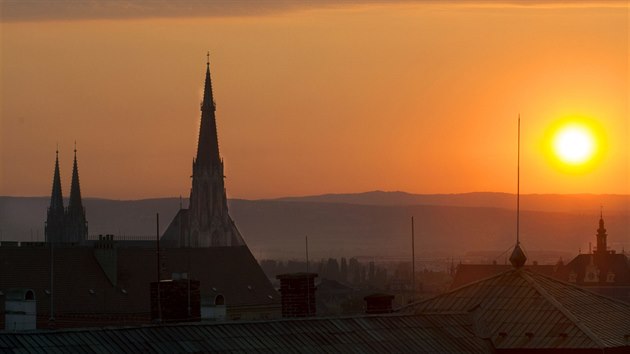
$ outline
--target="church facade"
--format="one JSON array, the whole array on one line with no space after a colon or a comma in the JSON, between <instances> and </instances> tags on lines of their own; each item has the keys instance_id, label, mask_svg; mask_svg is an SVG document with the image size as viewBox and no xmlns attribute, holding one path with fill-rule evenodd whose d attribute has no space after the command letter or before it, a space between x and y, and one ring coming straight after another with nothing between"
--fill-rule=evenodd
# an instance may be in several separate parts
<instances>
[{"instance_id":1,"label":"church facade","mask_svg":"<svg viewBox=\"0 0 630 354\"><path fill-rule=\"evenodd\" d=\"M236 226L228 213L226 190L224 184L224 165L219 153L219 149L216 118L216 106L213 95L209 61L206 70L203 101L201 105L201 120L196 157L193 159L192 170L192 185L190 195L189 209L180 209L162 237L163 241L176 243L180 247L208 247L243 246L244 242Z\"/></svg>"}]
</instances>

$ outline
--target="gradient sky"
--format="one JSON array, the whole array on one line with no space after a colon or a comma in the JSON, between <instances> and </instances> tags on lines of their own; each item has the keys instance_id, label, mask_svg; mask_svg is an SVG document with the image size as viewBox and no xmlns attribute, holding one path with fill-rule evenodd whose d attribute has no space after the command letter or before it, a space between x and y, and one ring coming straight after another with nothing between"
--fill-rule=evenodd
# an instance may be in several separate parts
<instances>
[{"instance_id":1,"label":"gradient sky","mask_svg":"<svg viewBox=\"0 0 630 354\"><path fill-rule=\"evenodd\" d=\"M68 196L74 143L76 139L83 196L123 199L189 195L191 162L195 152L206 56L209 49L218 123L220 150L225 163L228 197L253 199L295 195L391 190L419 193L452 193L478 191L515 192L516 168L516 123L519 112L522 119L521 162L521 193L630 193L629 54L628 49L629 9L626 1L584 3L568 1L524 6L522 2L422 1L393 4L355 1L339 6L327 1L313 1L303 8L291 2L178 2L187 6L174 7L165 1L76 2L2 1L0 84L0 195L30 196L50 194L56 144L59 148L63 193ZM580 173L563 171L543 152L548 129L566 117L584 117L595 123L604 148L600 158Z\"/></svg>"}]
</instances>

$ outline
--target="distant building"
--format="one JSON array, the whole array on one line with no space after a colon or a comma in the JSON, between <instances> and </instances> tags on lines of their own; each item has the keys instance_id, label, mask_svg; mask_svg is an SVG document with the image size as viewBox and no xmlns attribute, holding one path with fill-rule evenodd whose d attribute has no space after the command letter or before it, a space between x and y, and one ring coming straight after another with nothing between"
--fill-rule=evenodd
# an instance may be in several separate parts
<instances>
[{"instance_id":1,"label":"distant building","mask_svg":"<svg viewBox=\"0 0 630 354\"><path fill-rule=\"evenodd\" d=\"M190 194L190 204L188 209L180 209L162 237L166 241L175 241L179 247L202 247L241 246L245 244L236 226L228 213L227 199L224 184L224 166L219 151L216 119L215 115L216 105L213 96L209 62L208 61L205 80L204 97L201 106L201 120L197 152L192 164L192 186Z\"/></svg>"},{"instance_id":2,"label":"distant building","mask_svg":"<svg viewBox=\"0 0 630 354\"><path fill-rule=\"evenodd\" d=\"M45 226L45 232L46 242L51 243L82 243L87 239L88 231L88 225L82 201L80 188L77 158L75 148L74 153L74 161L69 203L67 208L64 207L59 167L58 150L56 154L55 167L54 172L50 206L47 212L47 218Z\"/></svg>"},{"instance_id":3,"label":"distant building","mask_svg":"<svg viewBox=\"0 0 630 354\"><path fill-rule=\"evenodd\" d=\"M586 254L580 254L564 266L561 266L554 275L558 279L584 287L601 294L613 297L630 303L630 259L624 254L608 249L607 242L607 234L604 222L603 215L600 215L599 226L597 230L596 239L597 248L590 253Z\"/></svg>"},{"instance_id":4,"label":"distant building","mask_svg":"<svg viewBox=\"0 0 630 354\"><path fill-rule=\"evenodd\" d=\"M600 216L599 225L596 236L597 248L590 253L580 254L566 264L560 262L555 265L539 265L535 263L524 267L533 272L551 276L563 281L587 288L592 291L630 303L630 259L623 253L618 253L614 250L607 249L607 235L602 214ZM479 280L491 277L510 269L509 265L494 264L460 264L457 268L451 288L455 289Z\"/></svg>"}]
</instances>

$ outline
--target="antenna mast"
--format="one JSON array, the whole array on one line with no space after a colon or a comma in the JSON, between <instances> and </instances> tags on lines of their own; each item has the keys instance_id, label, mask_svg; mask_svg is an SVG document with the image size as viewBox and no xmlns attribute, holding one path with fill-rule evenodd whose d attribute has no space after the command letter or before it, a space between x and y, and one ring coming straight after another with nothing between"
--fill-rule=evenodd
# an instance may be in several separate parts
<instances>
[{"instance_id":1,"label":"antenna mast","mask_svg":"<svg viewBox=\"0 0 630 354\"><path fill-rule=\"evenodd\" d=\"M161 281L160 260L160 243L159 220L159 213L156 213L156 236L157 258L157 299L158 315L157 322L161 324L162 316L161 302L160 285Z\"/></svg>"},{"instance_id":2,"label":"antenna mast","mask_svg":"<svg viewBox=\"0 0 630 354\"><path fill-rule=\"evenodd\" d=\"M412 253L412 300L415 296L415 285L416 281L415 276L415 244L414 223L414 219L412 215L411 219L411 223Z\"/></svg>"},{"instance_id":3,"label":"antenna mast","mask_svg":"<svg viewBox=\"0 0 630 354\"><path fill-rule=\"evenodd\" d=\"M520 242L519 233L520 228L519 225L520 210L521 186L521 116L519 113L518 118L518 148L516 160L516 244L519 245L521 241Z\"/></svg>"},{"instance_id":4,"label":"antenna mast","mask_svg":"<svg viewBox=\"0 0 630 354\"><path fill-rule=\"evenodd\" d=\"M308 241L308 236L305 236L305 243L306 261L306 271L308 274L309 270L309 258Z\"/></svg>"}]
</instances>

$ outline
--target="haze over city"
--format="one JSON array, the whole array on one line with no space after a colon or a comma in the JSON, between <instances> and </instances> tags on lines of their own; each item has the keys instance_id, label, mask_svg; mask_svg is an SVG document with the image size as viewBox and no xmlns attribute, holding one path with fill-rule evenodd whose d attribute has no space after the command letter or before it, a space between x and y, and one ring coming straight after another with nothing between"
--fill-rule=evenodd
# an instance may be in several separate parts
<instances>
[{"instance_id":1,"label":"haze over city","mask_svg":"<svg viewBox=\"0 0 630 354\"><path fill-rule=\"evenodd\" d=\"M356 1L339 5L325 1L296 5L273 2L254 6L246 2L186 2L191 6L174 8L166 2L147 1L102 3L55 2L35 8L7 1L2 6L0 194L14 196L49 196L55 151L59 145L62 185L67 188L76 140L84 196L125 199L188 195L190 188L190 166L196 148L206 51L210 56L221 155L224 159L228 197L249 199L380 190L430 194L480 191L515 192L516 162L516 119L521 115L521 193L630 193L628 98L628 7L624 1L590 2L453 1L447 2L425 1L385 3ZM592 150L583 164L563 161L552 147L556 129L574 121L587 128L591 141L581 148Z\"/></svg>"}]
</instances>

